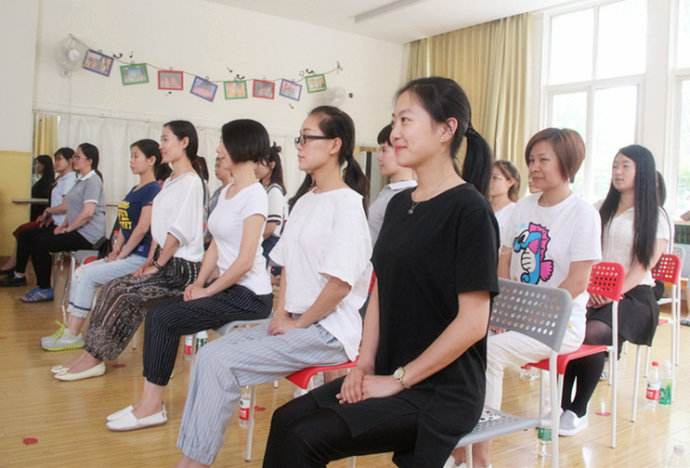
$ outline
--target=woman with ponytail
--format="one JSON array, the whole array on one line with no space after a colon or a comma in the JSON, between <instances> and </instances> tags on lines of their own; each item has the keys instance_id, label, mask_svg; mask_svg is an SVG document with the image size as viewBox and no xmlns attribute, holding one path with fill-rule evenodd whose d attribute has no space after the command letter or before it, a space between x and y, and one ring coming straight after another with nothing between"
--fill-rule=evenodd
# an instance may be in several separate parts
<instances>
[{"instance_id":1,"label":"woman with ponytail","mask_svg":"<svg viewBox=\"0 0 690 468\"><path fill-rule=\"evenodd\" d=\"M367 223L362 203L363 188L361 176L353 177L355 172L362 174L352 156L355 138L354 124L346 113L335 107L317 107L308 115L296 140L300 168L308 174L308 187L294 203L289 223L271 254L271 259L283 267L279 299L270 323L240 332L235 332L212 342L199 352L190 377L189 389L177 445L184 453L178 467L198 467L212 464L222 445L229 422L239 401L242 387L271 381L307 367L318 365L334 365L356 357L361 335L361 319L358 311L366 297L371 270L369 261L371 249ZM354 187L347 184L343 175L343 165L351 183L358 182Z\"/></svg>"},{"instance_id":2,"label":"woman with ponytail","mask_svg":"<svg viewBox=\"0 0 690 468\"><path fill-rule=\"evenodd\" d=\"M286 190L284 185L282 164L280 156L281 147L273 143L269 150L267 157L257 164L256 169L256 176L260 180L266 191L268 196L268 215L264 229L262 239L262 244L263 254L268 265L270 252L279 240L281 231L285 220L285 196Z\"/></svg>"},{"instance_id":3,"label":"woman with ponytail","mask_svg":"<svg viewBox=\"0 0 690 468\"><path fill-rule=\"evenodd\" d=\"M345 378L326 384L274 412L263 467L304 466L326 466L330 461L350 456L393 451L393 462L404 467L442 467L459 438L471 431L479 419L483 404L487 330L491 297L497 293L497 225L488 202L479 190L485 190L491 167L491 152L481 136L470 128L470 105L463 90L451 79L435 77L412 80L398 92L390 138L399 164L414 169L419 185L400 192L391 199L372 257L377 280L365 316L364 331L357 364ZM456 173L453 161L464 138L469 140L462 177Z\"/></svg>"},{"instance_id":4,"label":"woman with ponytail","mask_svg":"<svg viewBox=\"0 0 690 468\"><path fill-rule=\"evenodd\" d=\"M528 168L530 187L536 192L524 198L517 203L501 234L501 246L498 272L500 277L529 284L565 289L573 299L569 322L559 354L573 352L579 348L584 339L587 296L586 288L592 265L601 258L600 219L594 207L571 191L571 184L585 157L585 144L578 133L569 129L547 128L536 133L527 144L524 157ZM486 386L486 406L493 409L501 409L504 370L509 367L517 369L529 362L536 362L548 357L552 349L529 337L514 330L489 336L487 347ZM473 445L473 459L476 466L490 466L489 441ZM456 464L465 460L465 449L458 449L455 454Z\"/></svg>"},{"instance_id":5,"label":"woman with ponytail","mask_svg":"<svg viewBox=\"0 0 690 468\"><path fill-rule=\"evenodd\" d=\"M132 338L145 316L147 302L182 295L184 289L196 279L203 253L204 182L194 171L192 162L197 153L198 139L195 127L189 121L170 121L163 126L159 148L162 163L172 165L173 171L153 200L151 210L151 240L146 259L134 273L110 281L102 288L94 306L85 338L85 349L76 359L65 365L58 365L51 368L55 378L62 381L71 381L100 376L107 372L104 361L116 359Z\"/></svg>"},{"instance_id":6,"label":"woman with ponytail","mask_svg":"<svg viewBox=\"0 0 690 468\"><path fill-rule=\"evenodd\" d=\"M102 176L98 170L99 152L97 147L89 143L81 143L72 158L74 168L79 174L74 186L65 196L66 215L61 224L52 231L38 236L33 240L31 247L31 259L37 279L37 287L26 293L20 300L29 303L51 301L54 295L51 285L52 259L51 252L72 251L97 248L104 240L105 232L105 206ZM17 273L25 274L17 268Z\"/></svg>"},{"instance_id":7,"label":"woman with ponytail","mask_svg":"<svg viewBox=\"0 0 690 468\"><path fill-rule=\"evenodd\" d=\"M130 171L139 177L139 181L118 205L117 220L117 233L113 242L112 251L107 258L81 266L73 274L70 284L67 324L61 324L55 334L41 338L41 347L47 351L58 351L81 348L85 345L80 333L82 326L90 310L98 287L115 279L135 272L143 265L148 255L151 242L150 227L153 200L160 190L160 186L156 183L154 174L161 161L160 151L157 142L145 138L130 145Z\"/></svg>"}]
</instances>

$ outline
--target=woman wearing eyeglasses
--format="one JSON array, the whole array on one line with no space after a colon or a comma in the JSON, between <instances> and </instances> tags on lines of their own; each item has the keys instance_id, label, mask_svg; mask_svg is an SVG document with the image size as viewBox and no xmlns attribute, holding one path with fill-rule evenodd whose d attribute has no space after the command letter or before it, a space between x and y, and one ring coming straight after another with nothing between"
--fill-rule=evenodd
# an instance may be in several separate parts
<instances>
[{"instance_id":1,"label":"woman wearing eyeglasses","mask_svg":"<svg viewBox=\"0 0 690 468\"><path fill-rule=\"evenodd\" d=\"M234 332L202 348L193 367L178 443L184 455L177 467L197 467L211 465L222 445L228 423L239 401L241 387L264 383L313 365L334 365L356 357L361 335L361 319L358 311L366 298L371 269L370 265L371 243L362 201L367 181L353 155L355 138L354 125L348 114L334 107L322 106L313 110L303 123L300 135L296 141L300 168L308 174L293 200L290 221L271 254L271 259L284 267L278 303L270 323L240 332Z\"/></svg>"}]
</instances>

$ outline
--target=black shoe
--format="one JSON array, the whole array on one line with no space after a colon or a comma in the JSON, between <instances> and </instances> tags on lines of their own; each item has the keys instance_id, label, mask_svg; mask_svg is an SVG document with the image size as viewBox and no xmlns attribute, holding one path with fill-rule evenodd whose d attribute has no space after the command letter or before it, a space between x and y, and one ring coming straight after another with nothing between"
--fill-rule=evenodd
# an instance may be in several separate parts
<instances>
[{"instance_id":1,"label":"black shoe","mask_svg":"<svg viewBox=\"0 0 690 468\"><path fill-rule=\"evenodd\" d=\"M15 270L13 269L15 268L11 268L9 269L0 269L0 275L14 275Z\"/></svg>"},{"instance_id":2,"label":"black shoe","mask_svg":"<svg viewBox=\"0 0 690 468\"><path fill-rule=\"evenodd\" d=\"M17 287L26 286L27 282L26 277L17 277L13 275L0 280L0 287Z\"/></svg>"}]
</instances>

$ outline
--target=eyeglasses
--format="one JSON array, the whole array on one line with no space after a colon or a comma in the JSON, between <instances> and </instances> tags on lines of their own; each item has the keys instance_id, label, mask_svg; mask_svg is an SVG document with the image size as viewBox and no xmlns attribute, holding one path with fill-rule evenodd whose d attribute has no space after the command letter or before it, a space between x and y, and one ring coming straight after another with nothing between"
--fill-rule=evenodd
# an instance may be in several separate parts
<instances>
[{"instance_id":1,"label":"eyeglasses","mask_svg":"<svg viewBox=\"0 0 690 468\"><path fill-rule=\"evenodd\" d=\"M305 145L309 140L320 140L331 139L334 137L330 137L322 135L305 135L303 134L296 137L295 136L294 142L295 146L301 145Z\"/></svg>"}]
</instances>

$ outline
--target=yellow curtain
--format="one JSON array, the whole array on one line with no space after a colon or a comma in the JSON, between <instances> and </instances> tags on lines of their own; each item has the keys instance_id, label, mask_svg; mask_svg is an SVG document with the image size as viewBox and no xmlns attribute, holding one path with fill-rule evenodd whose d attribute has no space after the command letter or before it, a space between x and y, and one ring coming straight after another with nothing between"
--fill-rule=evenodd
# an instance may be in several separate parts
<instances>
[{"instance_id":1,"label":"yellow curtain","mask_svg":"<svg viewBox=\"0 0 690 468\"><path fill-rule=\"evenodd\" d=\"M39 114L35 114L34 130L33 153L34 157L41 154L47 154L52 156L57 149L58 131L58 116Z\"/></svg>"},{"instance_id":2,"label":"yellow curtain","mask_svg":"<svg viewBox=\"0 0 690 468\"><path fill-rule=\"evenodd\" d=\"M527 72L530 19L528 13L494 21L416 41L409 44L408 79L426 76L444 76L455 80L463 87L472 105L472 123L494 150L496 159L506 159L516 164L523 174L526 168L523 158L527 120L526 110Z\"/></svg>"}]
</instances>

